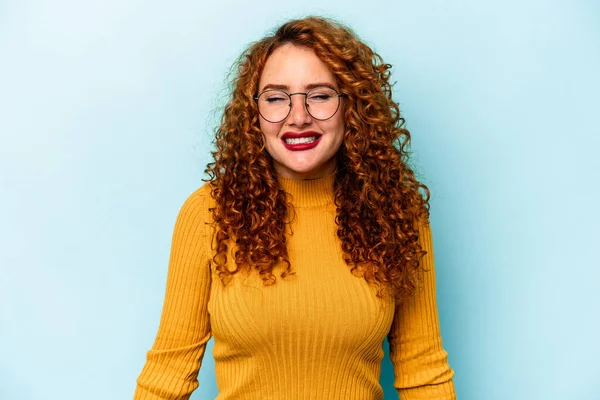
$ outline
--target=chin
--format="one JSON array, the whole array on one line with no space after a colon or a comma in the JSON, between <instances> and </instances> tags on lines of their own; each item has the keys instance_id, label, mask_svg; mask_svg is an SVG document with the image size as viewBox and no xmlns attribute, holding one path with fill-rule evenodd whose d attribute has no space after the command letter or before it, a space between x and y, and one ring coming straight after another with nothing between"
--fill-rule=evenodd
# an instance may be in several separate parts
<instances>
[{"instance_id":1,"label":"chin","mask_svg":"<svg viewBox=\"0 0 600 400\"><path fill-rule=\"evenodd\" d=\"M295 173L304 174L308 174L312 172L316 172L319 168L317 165L290 165L286 166L286 168Z\"/></svg>"}]
</instances>

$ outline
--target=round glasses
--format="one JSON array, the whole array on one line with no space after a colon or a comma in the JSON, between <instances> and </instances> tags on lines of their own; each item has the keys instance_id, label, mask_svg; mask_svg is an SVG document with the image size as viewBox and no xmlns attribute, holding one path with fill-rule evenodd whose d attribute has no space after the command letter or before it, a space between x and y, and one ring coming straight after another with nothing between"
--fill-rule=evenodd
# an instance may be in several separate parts
<instances>
[{"instance_id":1,"label":"round glasses","mask_svg":"<svg viewBox=\"0 0 600 400\"><path fill-rule=\"evenodd\" d=\"M308 113L311 117L317 120L327 120L334 116L338 109L340 104L340 97L345 97L345 94L340 94L333 88L323 86L310 89L306 92L288 93L282 90L270 89L264 91L254 98L257 102L260 116L267 121L273 123L278 123L283 121L289 116L292 105L292 101L291 96L298 95L305 95L305 106Z\"/></svg>"}]
</instances>

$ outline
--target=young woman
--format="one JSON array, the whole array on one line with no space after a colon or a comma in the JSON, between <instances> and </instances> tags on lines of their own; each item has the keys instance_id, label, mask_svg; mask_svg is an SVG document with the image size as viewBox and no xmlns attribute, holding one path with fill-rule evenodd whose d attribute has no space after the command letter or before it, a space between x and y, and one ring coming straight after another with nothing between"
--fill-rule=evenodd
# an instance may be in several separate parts
<instances>
[{"instance_id":1,"label":"young woman","mask_svg":"<svg viewBox=\"0 0 600 400\"><path fill-rule=\"evenodd\" d=\"M453 373L442 345L436 304L433 253L428 217L428 189L417 181L407 163L409 136L392 95L387 64L347 28L329 20L314 17L286 22L276 33L253 44L240 58L232 95L217 132L214 160L208 167L209 181L186 200L175 223L164 306L158 334L137 383L135 399L186 399L198 385L196 378L207 342L212 335L219 399L344 399L382 399L383 393L379 381L383 339L388 338L395 372L395 385L402 400L455 400Z\"/></svg>"}]
</instances>

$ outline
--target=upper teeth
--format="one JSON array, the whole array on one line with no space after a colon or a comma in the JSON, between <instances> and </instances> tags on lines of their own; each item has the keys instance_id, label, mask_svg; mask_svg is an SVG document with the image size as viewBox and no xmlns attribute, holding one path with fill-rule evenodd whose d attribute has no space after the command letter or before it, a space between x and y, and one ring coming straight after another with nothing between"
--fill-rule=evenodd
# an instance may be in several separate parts
<instances>
[{"instance_id":1,"label":"upper teeth","mask_svg":"<svg viewBox=\"0 0 600 400\"><path fill-rule=\"evenodd\" d=\"M314 142L317 138L317 137L312 136L310 137L288 138L284 139L287 144L302 144Z\"/></svg>"}]
</instances>

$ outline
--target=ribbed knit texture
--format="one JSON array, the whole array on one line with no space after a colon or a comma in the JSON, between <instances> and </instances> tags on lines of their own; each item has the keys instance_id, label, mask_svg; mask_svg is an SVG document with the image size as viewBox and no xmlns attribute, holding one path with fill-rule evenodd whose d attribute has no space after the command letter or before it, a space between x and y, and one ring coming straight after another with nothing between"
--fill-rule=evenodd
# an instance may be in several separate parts
<instances>
[{"instance_id":1,"label":"ribbed knit texture","mask_svg":"<svg viewBox=\"0 0 600 400\"><path fill-rule=\"evenodd\" d=\"M212 335L215 341L213 354L219 391L218 400L293 400L308 399L331 400L362 400L383 399L383 392L379 380L384 338L388 336L395 373L395 385L402 400L455 400L452 371L447 362L447 354L442 347L435 294L435 277L431 234L428 226L420 226L420 241L427 254L422 260L427 271L424 275L424 289L400 306L395 306L393 300L377 298L375 289L362 278L354 276L343 260L340 240L336 237L335 208L333 201L333 175L321 179L305 181L280 178L283 188L292 195L296 216L291 225L292 234L288 237L288 252L295 275L277 281L274 285L264 286L255 272L236 275L226 287L210 268L212 228L207 225L211 217L208 210L214 203L205 184L187 199L178 216L174 230L164 306L158 334L137 382L135 400L187 399L198 386L197 375L207 342Z\"/></svg>"}]
</instances>

